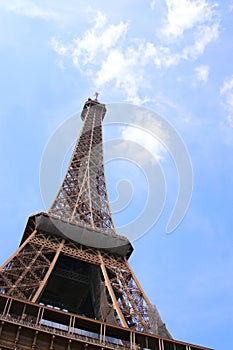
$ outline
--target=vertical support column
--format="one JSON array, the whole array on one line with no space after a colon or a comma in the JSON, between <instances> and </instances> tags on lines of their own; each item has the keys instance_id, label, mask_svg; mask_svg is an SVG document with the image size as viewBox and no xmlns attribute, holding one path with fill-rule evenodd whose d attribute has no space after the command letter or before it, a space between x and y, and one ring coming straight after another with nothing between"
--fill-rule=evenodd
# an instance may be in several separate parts
<instances>
[{"instance_id":1,"label":"vertical support column","mask_svg":"<svg viewBox=\"0 0 233 350\"><path fill-rule=\"evenodd\" d=\"M37 291L31 301L35 303L38 299L44 288L51 273L57 261L61 251L64 245L65 241L64 238L60 244L59 248L58 248L56 253L50 266L43 280L44 281L41 281L39 288L38 287Z\"/></svg>"},{"instance_id":2,"label":"vertical support column","mask_svg":"<svg viewBox=\"0 0 233 350\"><path fill-rule=\"evenodd\" d=\"M68 333L73 335L74 331L75 323L75 316L73 315L71 315L70 318L68 330Z\"/></svg>"},{"instance_id":3,"label":"vertical support column","mask_svg":"<svg viewBox=\"0 0 233 350\"><path fill-rule=\"evenodd\" d=\"M149 345L147 344L149 344L147 335L146 337L146 348L149 348Z\"/></svg>"},{"instance_id":4,"label":"vertical support column","mask_svg":"<svg viewBox=\"0 0 233 350\"><path fill-rule=\"evenodd\" d=\"M130 334L130 349L133 350L138 350L138 346L136 345L136 341L135 332L131 331Z\"/></svg>"},{"instance_id":5,"label":"vertical support column","mask_svg":"<svg viewBox=\"0 0 233 350\"><path fill-rule=\"evenodd\" d=\"M100 251L98 251L98 255L100 260L100 264L101 270L103 274L106 286L107 287L111 298L113 303L113 306L116 311L122 325L124 327L128 328L128 326L124 317L121 311L120 307L118 303L114 292L109 279L105 265L103 261L102 255L101 255Z\"/></svg>"},{"instance_id":6,"label":"vertical support column","mask_svg":"<svg viewBox=\"0 0 233 350\"><path fill-rule=\"evenodd\" d=\"M5 323L5 321L1 321L0 328L0 338L1 336L2 330Z\"/></svg>"},{"instance_id":7,"label":"vertical support column","mask_svg":"<svg viewBox=\"0 0 233 350\"><path fill-rule=\"evenodd\" d=\"M16 350L17 348L17 346L19 339L21 328L21 326L18 326L18 327L15 339L14 343L15 347Z\"/></svg>"},{"instance_id":8,"label":"vertical support column","mask_svg":"<svg viewBox=\"0 0 233 350\"><path fill-rule=\"evenodd\" d=\"M40 307L38 312L36 321L36 325L40 324L41 319L42 320L44 312L44 307Z\"/></svg>"},{"instance_id":9,"label":"vertical support column","mask_svg":"<svg viewBox=\"0 0 233 350\"><path fill-rule=\"evenodd\" d=\"M34 350L36 346L36 345L38 334L40 332L36 331L34 335L32 346L32 348L30 349Z\"/></svg>"},{"instance_id":10,"label":"vertical support column","mask_svg":"<svg viewBox=\"0 0 233 350\"><path fill-rule=\"evenodd\" d=\"M7 298L6 302L3 312L2 316L3 315L4 316L8 314L12 303L12 299L11 298Z\"/></svg>"},{"instance_id":11,"label":"vertical support column","mask_svg":"<svg viewBox=\"0 0 233 350\"><path fill-rule=\"evenodd\" d=\"M26 314L26 304L24 304L23 311L22 312L21 319L24 320L25 319L27 315Z\"/></svg>"},{"instance_id":12,"label":"vertical support column","mask_svg":"<svg viewBox=\"0 0 233 350\"><path fill-rule=\"evenodd\" d=\"M53 350L54 349L54 345L55 335L52 335L51 341L50 344L49 350Z\"/></svg>"},{"instance_id":13,"label":"vertical support column","mask_svg":"<svg viewBox=\"0 0 233 350\"><path fill-rule=\"evenodd\" d=\"M100 338L99 339L101 344L102 340L103 327L103 323L101 323L100 328Z\"/></svg>"},{"instance_id":14,"label":"vertical support column","mask_svg":"<svg viewBox=\"0 0 233 350\"><path fill-rule=\"evenodd\" d=\"M72 345L71 342L72 344L72 340L70 339L69 339L67 347L67 350L70 350L71 349L71 345Z\"/></svg>"},{"instance_id":15,"label":"vertical support column","mask_svg":"<svg viewBox=\"0 0 233 350\"><path fill-rule=\"evenodd\" d=\"M106 324L104 324L103 327L104 328L103 331L103 343L105 343L106 335Z\"/></svg>"}]
</instances>

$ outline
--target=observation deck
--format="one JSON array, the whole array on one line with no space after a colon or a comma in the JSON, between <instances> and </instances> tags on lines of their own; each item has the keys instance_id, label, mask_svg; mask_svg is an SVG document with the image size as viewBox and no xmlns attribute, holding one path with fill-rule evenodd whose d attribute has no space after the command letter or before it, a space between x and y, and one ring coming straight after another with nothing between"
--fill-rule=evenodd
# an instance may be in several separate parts
<instances>
[{"instance_id":1,"label":"observation deck","mask_svg":"<svg viewBox=\"0 0 233 350\"><path fill-rule=\"evenodd\" d=\"M92 350L97 349L140 350L144 349L149 350L212 350L209 348L198 346L171 339L167 339L147 333L143 333L127 328L112 325L85 317L42 305L20 300L4 295L0 295L0 349L12 349L29 350L33 349L40 350L71 350L88 349Z\"/></svg>"}]
</instances>

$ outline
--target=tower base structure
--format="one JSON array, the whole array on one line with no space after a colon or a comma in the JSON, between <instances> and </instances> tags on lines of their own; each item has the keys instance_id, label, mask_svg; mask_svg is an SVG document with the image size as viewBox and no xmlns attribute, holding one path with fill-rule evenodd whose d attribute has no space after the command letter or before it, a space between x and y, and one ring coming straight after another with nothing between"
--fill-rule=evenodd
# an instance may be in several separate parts
<instances>
[{"instance_id":1,"label":"tower base structure","mask_svg":"<svg viewBox=\"0 0 233 350\"><path fill-rule=\"evenodd\" d=\"M77 224L73 226L66 221L58 220L45 213L40 213L30 217L27 224L18 250L1 266L0 274L0 350L57 350L100 349L121 349L182 350L209 349L205 347L197 346L174 340L163 323L155 307L152 306L141 288L127 261L133 250L129 241L125 238L117 235L107 236L103 240L99 239L97 230L93 231L87 226ZM97 247L100 242L103 248Z\"/></svg>"}]
</instances>

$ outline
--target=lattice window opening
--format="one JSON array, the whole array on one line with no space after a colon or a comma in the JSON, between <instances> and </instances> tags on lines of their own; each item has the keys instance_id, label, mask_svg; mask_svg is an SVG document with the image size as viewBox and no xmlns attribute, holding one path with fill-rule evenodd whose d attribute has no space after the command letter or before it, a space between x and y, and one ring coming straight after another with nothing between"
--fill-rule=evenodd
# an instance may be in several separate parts
<instances>
[{"instance_id":1,"label":"lattice window opening","mask_svg":"<svg viewBox=\"0 0 233 350\"><path fill-rule=\"evenodd\" d=\"M4 273L8 274L9 275L10 273L14 274L14 271L24 271L31 266L31 261L29 258L28 260L24 259L23 252L20 257L20 255L16 257L7 265L3 269ZM40 259L40 256L38 256L37 262L35 259L33 266L34 271L38 270L39 268L41 272L41 268L44 267L48 268L51 262L46 259Z\"/></svg>"},{"instance_id":2,"label":"lattice window opening","mask_svg":"<svg viewBox=\"0 0 233 350\"><path fill-rule=\"evenodd\" d=\"M11 271L4 272L3 277L3 278L6 277L11 285L12 285L16 284L20 286L26 281L26 283L33 283L31 282L36 280L37 284L42 280L46 273L49 267L50 266L46 263L41 263L40 261L40 264L29 265L25 268L21 266L21 268L20 269L17 265L16 268L9 270Z\"/></svg>"},{"instance_id":3,"label":"lattice window opening","mask_svg":"<svg viewBox=\"0 0 233 350\"><path fill-rule=\"evenodd\" d=\"M3 271L6 271L7 273L7 271L12 269L13 265L13 263L11 260L3 269Z\"/></svg>"},{"instance_id":4,"label":"lattice window opening","mask_svg":"<svg viewBox=\"0 0 233 350\"><path fill-rule=\"evenodd\" d=\"M54 255L54 249L49 248L45 246L40 246L39 242L37 242L39 237L34 238L34 243L29 242L17 255L13 257L11 261L7 264L3 270L2 276L8 279L5 284L11 287L16 284L24 289L26 288L25 285L29 284L31 285L35 282L37 285L44 276L48 269L51 261ZM39 236L44 238L44 234Z\"/></svg>"},{"instance_id":5,"label":"lattice window opening","mask_svg":"<svg viewBox=\"0 0 233 350\"><path fill-rule=\"evenodd\" d=\"M1 294L5 294L6 287L7 288L9 288L11 285L10 281L6 278L8 277L4 275L1 275L0 278L0 289L3 290L4 290L4 293Z\"/></svg>"},{"instance_id":6,"label":"lattice window opening","mask_svg":"<svg viewBox=\"0 0 233 350\"><path fill-rule=\"evenodd\" d=\"M76 193L76 194L80 192L80 190L79 186L78 181L74 182L76 181L69 180L68 184L67 182L66 182L63 187L64 187L65 193L69 193L70 191L70 194L75 193Z\"/></svg>"}]
</instances>

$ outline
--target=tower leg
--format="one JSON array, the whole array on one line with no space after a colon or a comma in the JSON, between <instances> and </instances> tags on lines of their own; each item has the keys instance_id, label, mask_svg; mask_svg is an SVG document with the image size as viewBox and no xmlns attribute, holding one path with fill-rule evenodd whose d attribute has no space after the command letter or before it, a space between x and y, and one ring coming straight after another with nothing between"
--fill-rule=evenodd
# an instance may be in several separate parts
<instances>
[{"instance_id":1,"label":"tower leg","mask_svg":"<svg viewBox=\"0 0 233 350\"><path fill-rule=\"evenodd\" d=\"M22 250L29 242L35 235L37 231L35 229L30 236L25 240L23 244L21 244L15 253L11 256L2 264L0 268L0 272L2 272L5 267L7 266L9 262L13 260L15 256L21 252Z\"/></svg>"},{"instance_id":2,"label":"tower leg","mask_svg":"<svg viewBox=\"0 0 233 350\"><path fill-rule=\"evenodd\" d=\"M0 293L26 300L35 300L34 295L39 295L45 284L43 281L47 280L49 275L51 272L54 265L50 265L55 262L59 255L59 247L62 248L61 243L61 239L57 237L49 237L34 229L31 234L30 231L25 231L27 236L28 236L18 249L2 266L0 270Z\"/></svg>"},{"instance_id":3,"label":"tower leg","mask_svg":"<svg viewBox=\"0 0 233 350\"><path fill-rule=\"evenodd\" d=\"M122 313L120 307L118 303L112 287L106 270L105 265L100 252L98 252L100 263L101 270L103 274L106 286L108 290L113 303L113 306L116 311L121 323L123 327L128 327L128 326Z\"/></svg>"},{"instance_id":4,"label":"tower leg","mask_svg":"<svg viewBox=\"0 0 233 350\"><path fill-rule=\"evenodd\" d=\"M59 248L58 248L56 253L44 278L41 282L40 285L32 299L32 302L36 302L41 294L45 286L52 271L53 270L56 263L63 247L65 242L65 240L63 239L60 244Z\"/></svg>"}]
</instances>

